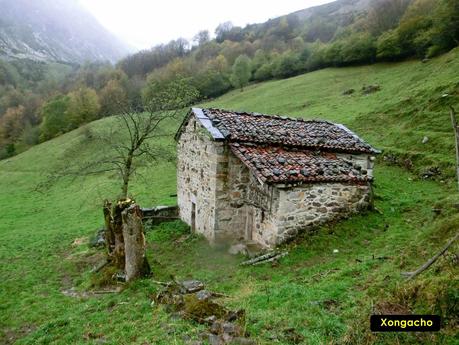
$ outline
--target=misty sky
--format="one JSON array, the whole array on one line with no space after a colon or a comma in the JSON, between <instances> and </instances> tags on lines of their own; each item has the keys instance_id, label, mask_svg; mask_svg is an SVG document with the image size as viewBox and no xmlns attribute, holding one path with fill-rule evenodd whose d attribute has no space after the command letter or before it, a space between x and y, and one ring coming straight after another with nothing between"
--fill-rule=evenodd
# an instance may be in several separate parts
<instances>
[{"instance_id":1,"label":"misty sky","mask_svg":"<svg viewBox=\"0 0 459 345\"><path fill-rule=\"evenodd\" d=\"M106 28L127 43L135 48L140 49L148 48L159 43L166 43L171 40L180 37L191 39L199 30L206 29L213 35L215 29L218 24L227 21L232 21L234 25L244 26L249 23L256 23L301 9L329 2L332 0L299 0L269 1L233 0L229 1L193 0L189 1L167 0L158 1L150 0L79 0Z\"/></svg>"}]
</instances>

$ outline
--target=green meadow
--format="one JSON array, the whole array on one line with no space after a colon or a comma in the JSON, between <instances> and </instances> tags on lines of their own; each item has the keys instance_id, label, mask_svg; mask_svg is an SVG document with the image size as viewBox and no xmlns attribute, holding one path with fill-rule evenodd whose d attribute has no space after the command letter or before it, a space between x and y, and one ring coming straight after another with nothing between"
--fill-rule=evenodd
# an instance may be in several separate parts
<instances>
[{"instance_id":1,"label":"green meadow","mask_svg":"<svg viewBox=\"0 0 459 345\"><path fill-rule=\"evenodd\" d=\"M54 171L67 164L95 161L101 149L90 133L103 132L115 122L112 118L103 119L39 145L17 156L0 162L0 344L191 344L205 330L203 326L175 317L152 303L151 297L160 288L151 280L186 279L190 278L202 280L208 288L229 295L219 301L231 308L245 308L247 332L260 344L457 344L459 302L458 244L415 280L406 282L399 273L414 270L436 253L459 229L459 198L455 173L454 137L449 116L449 106L459 107L459 48L425 63L417 61L356 67L326 69L288 79L251 85L242 92L234 91L200 106L325 119L345 124L384 153L377 160L374 185L376 210L322 228L313 234L305 234L284 248L290 252L275 266L239 267L244 258L230 256L223 250L210 248L202 238L188 235L189 228L180 222L163 224L147 231L148 255L153 271L153 279L143 279L127 285L120 284L121 293L91 294L78 298L65 295L62 291L73 288L78 292L100 290L103 277L97 277L89 272L103 258L103 250L90 248L87 243L103 222L101 205L104 199L116 197L120 184L116 175L108 173L86 177L60 179L48 188L37 188ZM142 165L132 182L130 192L142 206L174 204L176 174L174 162L160 162ZM372 313L395 310L424 314L439 314L443 320L442 330L437 333L376 334L369 331L369 317ZM173 134L179 123L171 121L162 129L172 135L161 143L174 151ZM380 91L366 95L361 90L364 85L380 85ZM351 95L342 95L348 89L356 90Z\"/></svg>"}]
</instances>

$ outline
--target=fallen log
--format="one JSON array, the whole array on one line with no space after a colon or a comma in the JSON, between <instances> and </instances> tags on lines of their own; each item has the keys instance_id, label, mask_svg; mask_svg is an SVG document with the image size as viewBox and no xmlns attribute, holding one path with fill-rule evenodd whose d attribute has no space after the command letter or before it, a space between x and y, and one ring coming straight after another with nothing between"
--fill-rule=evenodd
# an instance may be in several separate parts
<instances>
[{"instance_id":1,"label":"fallen log","mask_svg":"<svg viewBox=\"0 0 459 345\"><path fill-rule=\"evenodd\" d=\"M266 263L275 261L287 255L289 253L287 252L283 252L273 257L260 261L258 261L252 264L252 266L254 266Z\"/></svg>"},{"instance_id":2,"label":"fallen log","mask_svg":"<svg viewBox=\"0 0 459 345\"><path fill-rule=\"evenodd\" d=\"M409 272L401 272L402 276L405 276L407 281L408 281L414 278L430 267L440 256L444 254L453 243L455 241L459 238L459 231L441 250L425 263L415 271Z\"/></svg>"},{"instance_id":3,"label":"fallen log","mask_svg":"<svg viewBox=\"0 0 459 345\"><path fill-rule=\"evenodd\" d=\"M251 265L259 261L262 261L270 258L279 254L277 251L273 251L273 252L268 253L254 258L243 262L239 265L243 266L247 265Z\"/></svg>"}]
</instances>

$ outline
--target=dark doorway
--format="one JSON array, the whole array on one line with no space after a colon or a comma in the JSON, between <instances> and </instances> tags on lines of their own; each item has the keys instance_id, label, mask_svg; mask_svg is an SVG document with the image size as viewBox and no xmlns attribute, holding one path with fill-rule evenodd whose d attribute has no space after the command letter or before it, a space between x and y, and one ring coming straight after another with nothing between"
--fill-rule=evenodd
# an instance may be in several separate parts
<instances>
[{"instance_id":1,"label":"dark doorway","mask_svg":"<svg viewBox=\"0 0 459 345\"><path fill-rule=\"evenodd\" d=\"M196 205L193 201L192 203L191 214L191 231L194 232L195 232L196 228Z\"/></svg>"}]
</instances>

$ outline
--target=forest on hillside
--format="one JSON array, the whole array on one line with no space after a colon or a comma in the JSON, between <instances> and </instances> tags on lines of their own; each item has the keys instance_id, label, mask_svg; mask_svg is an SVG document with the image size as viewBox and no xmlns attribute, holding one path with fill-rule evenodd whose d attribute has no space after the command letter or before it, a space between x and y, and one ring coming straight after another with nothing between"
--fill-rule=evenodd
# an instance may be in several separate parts
<instances>
[{"instance_id":1,"label":"forest on hillside","mask_svg":"<svg viewBox=\"0 0 459 345\"><path fill-rule=\"evenodd\" d=\"M378 0L370 2L370 6L362 10L341 11L342 0L312 9L307 16L302 16L300 11L259 24L237 27L228 22L218 25L213 39L208 31L200 31L191 42L181 38L126 57L114 65L102 62L79 65L39 62L28 60L0 60L0 159L19 153L40 142L45 141L97 119L116 114L122 105L140 113L149 97L160 89L172 89L172 85L178 81L195 91L202 100L216 97L234 88L243 89L248 83L285 78L331 66L337 67L386 61L397 61L409 58L427 59L448 51L459 44L459 2L454 0Z\"/></svg>"}]
</instances>

